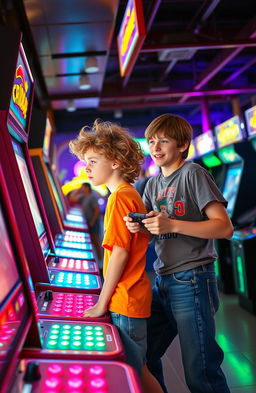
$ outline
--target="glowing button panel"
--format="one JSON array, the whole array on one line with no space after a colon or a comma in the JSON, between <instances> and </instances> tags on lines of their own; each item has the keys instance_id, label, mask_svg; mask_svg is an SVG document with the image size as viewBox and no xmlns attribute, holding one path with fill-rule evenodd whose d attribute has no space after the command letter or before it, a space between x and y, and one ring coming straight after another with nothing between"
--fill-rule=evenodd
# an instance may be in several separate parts
<instances>
[{"instance_id":1,"label":"glowing button panel","mask_svg":"<svg viewBox=\"0 0 256 393\"><path fill-rule=\"evenodd\" d=\"M25 392L28 385L30 389L29 392L34 393L53 393L75 393L121 393L142 393L141 389L134 371L131 367L123 363L112 361L105 362L97 361L74 361L37 359L39 360L30 359L22 359L16 372L16 378L14 378L13 387L9 393ZM27 375L28 377L32 370L34 369L35 381L26 381Z\"/></svg>"}]
</instances>

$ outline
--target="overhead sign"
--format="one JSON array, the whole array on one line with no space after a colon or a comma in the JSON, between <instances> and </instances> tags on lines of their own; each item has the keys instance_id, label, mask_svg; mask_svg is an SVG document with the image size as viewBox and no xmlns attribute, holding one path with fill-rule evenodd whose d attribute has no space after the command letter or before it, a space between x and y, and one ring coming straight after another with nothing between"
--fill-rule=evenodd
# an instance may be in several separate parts
<instances>
[{"instance_id":1,"label":"overhead sign","mask_svg":"<svg viewBox=\"0 0 256 393\"><path fill-rule=\"evenodd\" d=\"M251 136L255 136L256 134L256 106L253 107L245 111L246 122L247 126L248 135Z\"/></svg>"},{"instance_id":2,"label":"overhead sign","mask_svg":"<svg viewBox=\"0 0 256 393\"><path fill-rule=\"evenodd\" d=\"M18 58L14 80L11 99L10 102L10 115L17 120L20 125L25 131L28 118L28 115L30 107L30 103L32 91L32 83L33 81L24 52L21 45Z\"/></svg>"},{"instance_id":3,"label":"overhead sign","mask_svg":"<svg viewBox=\"0 0 256 393\"><path fill-rule=\"evenodd\" d=\"M120 72L121 76L127 76L130 74L146 35L145 25L143 11L142 0L129 0L126 8L124 16L117 39L118 52L119 58Z\"/></svg>"},{"instance_id":4,"label":"overhead sign","mask_svg":"<svg viewBox=\"0 0 256 393\"><path fill-rule=\"evenodd\" d=\"M196 150L199 156L202 156L206 154L214 151L215 149L214 141L212 131L210 130L208 131L203 133L196 137L194 141L195 143Z\"/></svg>"},{"instance_id":5,"label":"overhead sign","mask_svg":"<svg viewBox=\"0 0 256 393\"><path fill-rule=\"evenodd\" d=\"M239 116L235 116L215 127L215 131L218 147L221 148L230 144L235 143L243 139L243 134L242 129L243 125L240 120Z\"/></svg>"}]
</instances>

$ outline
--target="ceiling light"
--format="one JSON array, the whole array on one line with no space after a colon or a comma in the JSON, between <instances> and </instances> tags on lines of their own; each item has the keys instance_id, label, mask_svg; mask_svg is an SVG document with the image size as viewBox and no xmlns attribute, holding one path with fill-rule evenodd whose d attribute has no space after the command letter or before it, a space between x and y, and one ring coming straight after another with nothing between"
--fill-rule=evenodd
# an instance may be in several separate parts
<instances>
[{"instance_id":1,"label":"ceiling light","mask_svg":"<svg viewBox=\"0 0 256 393\"><path fill-rule=\"evenodd\" d=\"M74 112L76 109L74 102L75 101L71 99L67 101L67 105L66 110L69 112Z\"/></svg>"},{"instance_id":2,"label":"ceiling light","mask_svg":"<svg viewBox=\"0 0 256 393\"><path fill-rule=\"evenodd\" d=\"M86 90L90 89L91 85L90 84L89 77L86 75L81 75L79 81L79 86L81 90Z\"/></svg>"},{"instance_id":3,"label":"ceiling light","mask_svg":"<svg viewBox=\"0 0 256 393\"><path fill-rule=\"evenodd\" d=\"M85 67L85 71L88 73L95 73L99 71L98 61L96 57L88 57L86 61Z\"/></svg>"},{"instance_id":4,"label":"ceiling light","mask_svg":"<svg viewBox=\"0 0 256 393\"><path fill-rule=\"evenodd\" d=\"M116 109L114 112L114 118L118 119L123 117L123 113L121 109Z\"/></svg>"}]
</instances>

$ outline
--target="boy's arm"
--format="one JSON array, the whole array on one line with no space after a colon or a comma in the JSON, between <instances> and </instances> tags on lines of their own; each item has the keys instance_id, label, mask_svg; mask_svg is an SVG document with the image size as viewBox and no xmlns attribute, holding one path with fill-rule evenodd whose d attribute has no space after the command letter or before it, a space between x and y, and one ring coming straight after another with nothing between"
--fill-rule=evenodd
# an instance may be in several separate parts
<instances>
[{"instance_id":1,"label":"boy's arm","mask_svg":"<svg viewBox=\"0 0 256 393\"><path fill-rule=\"evenodd\" d=\"M94 208L93 216L89 224L91 226L93 226L95 223L100 213L100 209L98 205L97 204Z\"/></svg>"},{"instance_id":2,"label":"boy's arm","mask_svg":"<svg viewBox=\"0 0 256 393\"><path fill-rule=\"evenodd\" d=\"M122 275L125 267L127 263L129 254L128 250L121 248L117 246L114 246L109 262L103 286L97 304L93 307L89 309L85 310L84 315L86 317L98 317L104 315L107 310L108 303Z\"/></svg>"},{"instance_id":3,"label":"boy's arm","mask_svg":"<svg viewBox=\"0 0 256 393\"><path fill-rule=\"evenodd\" d=\"M178 233L185 235L206 239L229 238L233 235L233 227L229 217L223 204L216 201L214 201L207 204L204 210L204 212L208 218L208 220L196 222L171 219L167 217L163 214L152 211L148 214L148 218L142 222L151 234Z\"/></svg>"}]
</instances>

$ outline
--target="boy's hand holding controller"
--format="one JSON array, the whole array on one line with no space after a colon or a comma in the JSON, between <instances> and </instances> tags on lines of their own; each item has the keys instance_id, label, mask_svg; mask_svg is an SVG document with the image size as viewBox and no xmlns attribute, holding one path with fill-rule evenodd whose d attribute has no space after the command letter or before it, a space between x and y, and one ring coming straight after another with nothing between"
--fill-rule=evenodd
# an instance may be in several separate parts
<instances>
[{"instance_id":1,"label":"boy's hand holding controller","mask_svg":"<svg viewBox=\"0 0 256 393\"><path fill-rule=\"evenodd\" d=\"M140 232L148 234L148 231L144 229L144 225L142 221L143 220L147 218L147 216L145 213L141 213L131 212L132 213L128 213L128 215L123 218L129 231L132 233Z\"/></svg>"},{"instance_id":2,"label":"boy's hand holding controller","mask_svg":"<svg viewBox=\"0 0 256 393\"><path fill-rule=\"evenodd\" d=\"M147 218L147 215L144 213L143 213L132 212L127 215L131 218L132 218L132 222L137 222L141 225L144 226L143 222L141 221Z\"/></svg>"}]
</instances>

